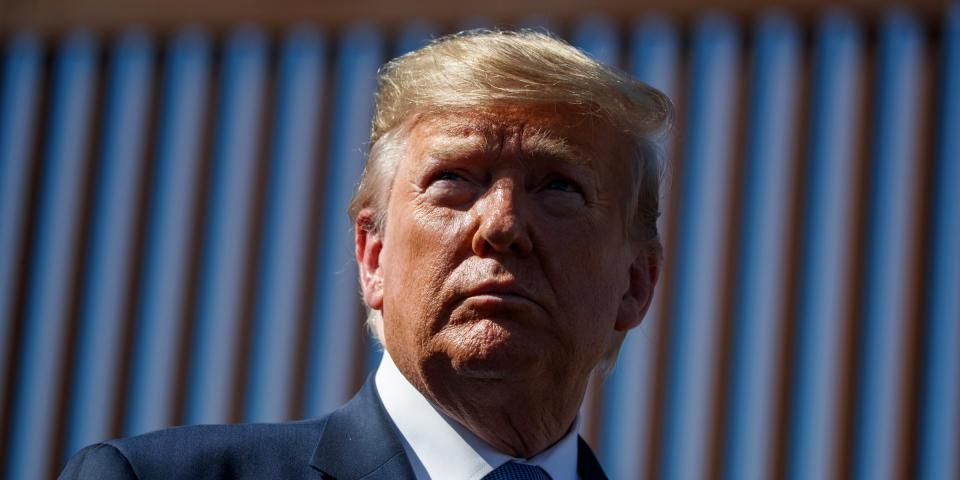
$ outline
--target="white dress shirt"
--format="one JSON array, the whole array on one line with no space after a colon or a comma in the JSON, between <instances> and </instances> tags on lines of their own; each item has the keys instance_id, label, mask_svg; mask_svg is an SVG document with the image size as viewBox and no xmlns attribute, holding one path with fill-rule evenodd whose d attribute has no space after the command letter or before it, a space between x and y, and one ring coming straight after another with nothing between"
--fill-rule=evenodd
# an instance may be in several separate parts
<instances>
[{"instance_id":1,"label":"white dress shirt","mask_svg":"<svg viewBox=\"0 0 960 480\"><path fill-rule=\"evenodd\" d=\"M443 414L413 386L399 370L385 350L375 377L376 387L388 414L401 433L401 441L418 480L442 479L447 480L479 480L499 466L510 461L538 466L544 469L553 480L576 480L579 418L564 437L548 449L529 459L516 458L498 451L454 420Z\"/></svg>"}]
</instances>

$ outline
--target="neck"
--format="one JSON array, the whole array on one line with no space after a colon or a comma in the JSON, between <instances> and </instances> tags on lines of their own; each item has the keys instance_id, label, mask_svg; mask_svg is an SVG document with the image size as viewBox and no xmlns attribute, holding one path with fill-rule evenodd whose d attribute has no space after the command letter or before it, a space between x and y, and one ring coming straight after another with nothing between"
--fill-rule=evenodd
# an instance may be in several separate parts
<instances>
[{"instance_id":1,"label":"neck","mask_svg":"<svg viewBox=\"0 0 960 480\"><path fill-rule=\"evenodd\" d=\"M565 436L575 422L586 387L586 379L579 382L571 382L569 377L565 379L538 379L517 381L459 378L428 383L427 378L443 378L419 373L409 374L400 367L402 373L423 395L447 415L499 451L517 458L531 458L549 448Z\"/></svg>"},{"instance_id":2,"label":"neck","mask_svg":"<svg viewBox=\"0 0 960 480\"><path fill-rule=\"evenodd\" d=\"M477 436L499 451L517 458L531 458L553 446L567 434L575 421L577 413L577 408L556 412L541 412L537 415L529 415L530 410L515 408L484 409L461 405L455 408L435 402L443 411Z\"/></svg>"}]
</instances>

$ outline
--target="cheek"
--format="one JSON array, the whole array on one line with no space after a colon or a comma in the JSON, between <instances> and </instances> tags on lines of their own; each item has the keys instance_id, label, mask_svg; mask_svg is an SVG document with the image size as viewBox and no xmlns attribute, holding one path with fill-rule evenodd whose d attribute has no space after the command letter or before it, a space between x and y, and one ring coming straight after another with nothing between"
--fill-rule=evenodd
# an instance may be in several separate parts
<instances>
[{"instance_id":1,"label":"cheek","mask_svg":"<svg viewBox=\"0 0 960 480\"><path fill-rule=\"evenodd\" d=\"M622 282L625 278L626 267L622 268L624 275L619 275L620 267L625 264L622 255L624 244L619 240L622 233L610 225L589 221L568 224L556 223L543 230L540 236L543 240L544 260L553 274L562 278L564 284L569 288L579 290L583 293L592 293L599 292Z\"/></svg>"},{"instance_id":2,"label":"cheek","mask_svg":"<svg viewBox=\"0 0 960 480\"><path fill-rule=\"evenodd\" d=\"M612 333L621 298L628 285L628 264L620 255L624 248L610 228L592 226L578 230L575 234L556 235L549 243L552 248L544 257L545 269L556 292L561 311L570 313L568 331L579 339L593 338L599 347L605 346L606 338Z\"/></svg>"},{"instance_id":3,"label":"cheek","mask_svg":"<svg viewBox=\"0 0 960 480\"><path fill-rule=\"evenodd\" d=\"M420 215L401 212L393 218L403 218L388 224L382 257L384 269L384 313L387 318L406 323L415 330L434 328L442 309L444 283L456 266L463 250L462 222L455 216Z\"/></svg>"}]
</instances>

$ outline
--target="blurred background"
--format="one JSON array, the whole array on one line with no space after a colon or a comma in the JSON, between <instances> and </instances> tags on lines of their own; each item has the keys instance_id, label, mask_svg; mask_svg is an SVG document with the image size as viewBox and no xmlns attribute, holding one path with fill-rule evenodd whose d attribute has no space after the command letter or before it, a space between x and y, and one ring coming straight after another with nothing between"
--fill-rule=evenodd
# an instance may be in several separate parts
<instances>
[{"instance_id":1,"label":"blurred background","mask_svg":"<svg viewBox=\"0 0 960 480\"><path fill-rule=\"evenodd\" d=\"M666 145L669 162L661 227L667 260L653 308L642 326L629 336L616 369L606 382L594 384L582 410L584 433L612 478L960 479L960 6L939 1L792 0L773 7L761 0L440 1L0 0L0 478L53 478L70 455L86 444L178 424L276 421L322 415L351 396L380 357L363 327L346 205L363 167L377 67L439 34L481 26L532 27L553 31L604 62L619 66L670 95L678 105L678 132Z\"/></svg>"}]
</instances>

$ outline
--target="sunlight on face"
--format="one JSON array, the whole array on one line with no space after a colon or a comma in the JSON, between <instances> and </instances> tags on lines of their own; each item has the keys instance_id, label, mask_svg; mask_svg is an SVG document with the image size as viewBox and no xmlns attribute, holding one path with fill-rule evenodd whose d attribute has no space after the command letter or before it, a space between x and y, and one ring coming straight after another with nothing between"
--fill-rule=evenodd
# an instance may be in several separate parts
<instances>
[{"instance_id":1,"label":"sunlight on face","mask_svg":"<svg viewBox=\"0 0 960 480\"><path fill-rule=\"evenodd\" d=\"M617 328L618 309L629 284L629 265L636 253L624 230L630 171L623 137L586 117L549 110L498 110L425 119L412 128L408 151L398 167L391 194L380 262L383 278L383 310L386 347L405 375L428 390L457 388L457 383L478 380L546 386L567 384L578 389L605 352Z\"/></svg>"}]
</instances>

